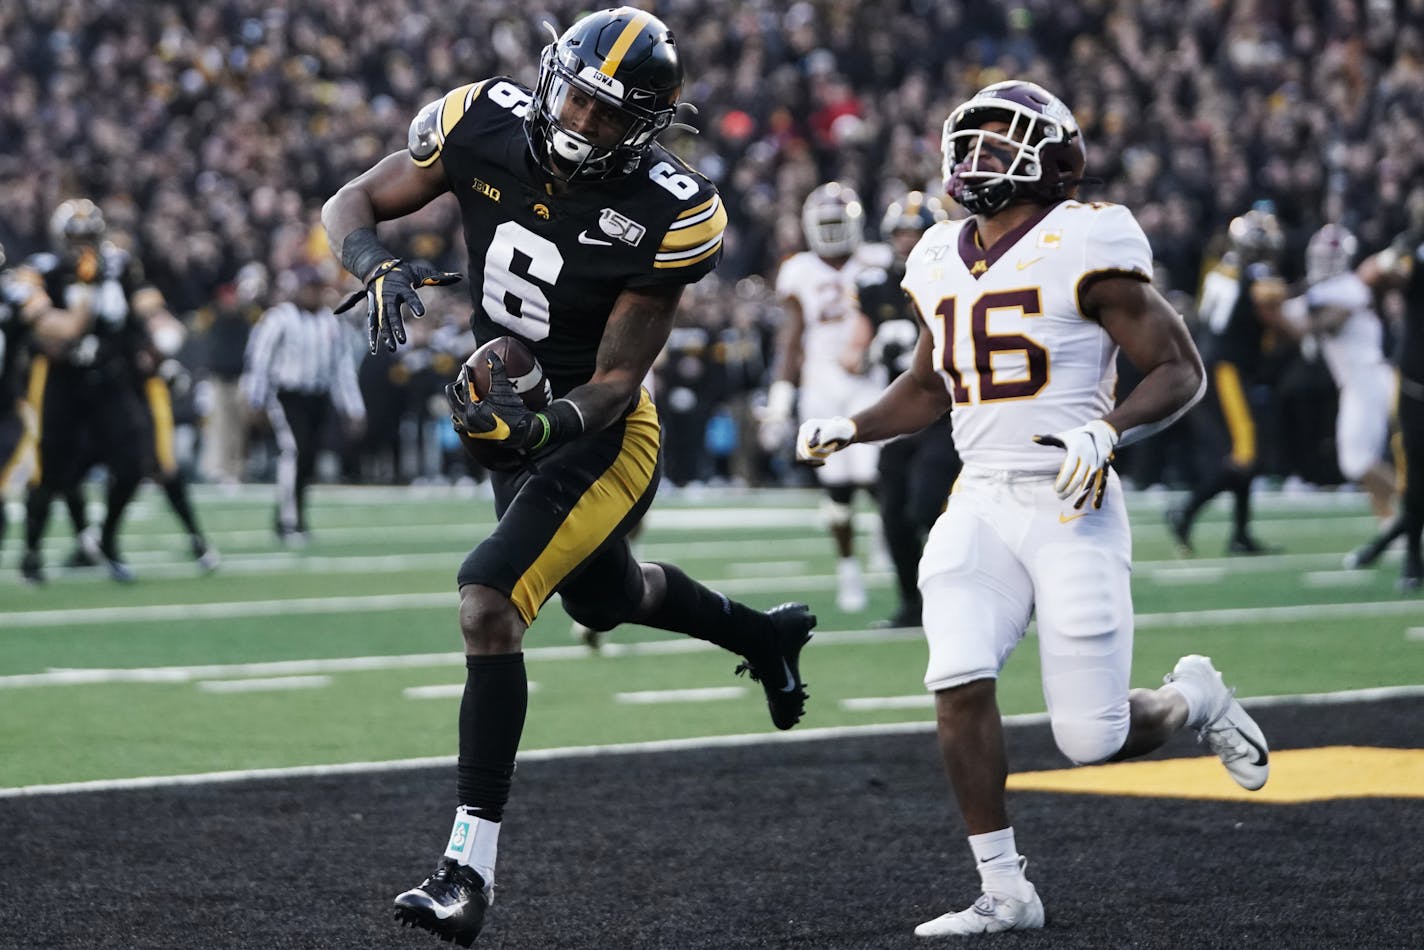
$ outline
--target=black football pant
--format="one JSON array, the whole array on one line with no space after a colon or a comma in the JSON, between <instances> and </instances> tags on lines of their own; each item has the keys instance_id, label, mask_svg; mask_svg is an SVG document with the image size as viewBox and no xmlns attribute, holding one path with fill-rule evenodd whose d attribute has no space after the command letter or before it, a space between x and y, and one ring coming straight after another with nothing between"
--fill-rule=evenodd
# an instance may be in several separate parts
<instances>
[{"instance_id":1,"label":"black football pant","mask_svg":"<svg viewBox=\"0 0 1424 950\"><path fill-rule=\"evenodd\" d=\"M328 394L285 390L278 393L276 399L269 402L267 411L278 449L277 472L277 528L280 533L308 531L305 499L307 489L314 476L321 434L329 413L330 401Z\"/></svg>"}]
</instances>

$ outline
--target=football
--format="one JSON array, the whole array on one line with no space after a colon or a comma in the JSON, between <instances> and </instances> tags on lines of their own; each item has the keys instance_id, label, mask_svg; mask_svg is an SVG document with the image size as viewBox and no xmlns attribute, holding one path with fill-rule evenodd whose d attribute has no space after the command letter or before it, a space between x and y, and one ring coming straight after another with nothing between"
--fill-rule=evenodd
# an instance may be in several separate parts
<instances>
[{"instance_id":1,"label":"football","mask_svg":"<svg viewBox=\"0 0 1424 950\"><path fill-rule=\"evenodd\" d=\"M520 340L511 336L503 336L490 341L478 348L466 361L467 373L476 394L482 399L488 396L490 384L488 356L495 353L503 362L507 376L526 406L531 410L537 411L546 408L552 399L551 386L532 350Z\"/></svg>"}]
</instances>

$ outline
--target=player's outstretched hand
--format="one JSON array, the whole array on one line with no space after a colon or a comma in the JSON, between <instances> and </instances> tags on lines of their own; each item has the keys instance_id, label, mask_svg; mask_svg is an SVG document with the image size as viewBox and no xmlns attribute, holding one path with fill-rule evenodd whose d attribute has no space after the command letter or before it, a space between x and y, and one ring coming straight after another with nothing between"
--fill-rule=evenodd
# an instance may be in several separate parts
<instances>
[{"instance_id":1,"label":"player's outstretched hand","mask_svg":"<svg viewBox=\"0 0 1424 950\"><path fill-rule=\"evenodd\" d=\"M1077 494L1074 509L1080 509L1091 496L1093 508L1101 508L1106 488L1108 471L1120 435L1115 428L1103 419L1096 419L1082 426L1051 435L1034 435L1033 440L1038 444L1065 449L1065 457L1054 483L1054 489L1059 498L1065 500Z\"/></svg>"},{"instance_id":2,"label":"player's outstretched hand","mask_svg":"<svg viewBox=\"0 0 1424 950\"><path fill-rule=\"evenodd\" d=\"M823 465L829 456L851 444L856 437L856 424L845 416L806 420L801 426L797 438L797 459L813 466Z\"/></svg>"},{"instance_id":3,"label":"player's outstretched hand","mask_svg":"<svg viewBox=\"0 0 1424 950\"><path fill-rule=\"evenodd\" d=\"M407 340L401 306L409 308L411 314L418 318L425 314L425 309L415 288L453 284L462 279L462 275L454 272L440 272L426 262L392 259L380 263L367 279L365 289L351 294L334 311L340 313L352 308L364 297L366 301L370 354L375 354L382 340L391 353Z\"/></svg>"}]
</instances>

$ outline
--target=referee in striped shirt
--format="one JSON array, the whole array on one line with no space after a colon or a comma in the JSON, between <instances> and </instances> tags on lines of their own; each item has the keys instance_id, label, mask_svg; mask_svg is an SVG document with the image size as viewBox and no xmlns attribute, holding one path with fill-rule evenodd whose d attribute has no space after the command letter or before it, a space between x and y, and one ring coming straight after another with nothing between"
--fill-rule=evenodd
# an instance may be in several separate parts
<instances>
[{"instance_id":1,"label":"referee in striped shirt","mask_svg":"<svg viewBox=\"0 0 1424 950\"><path fill-rule=\"evenodd\" d=\"M314 473L321 434L333 405L351 429L364 427L365 411L357 379L357 362L364 347L355 331L341 322L323 301L328 289L317 269L301 266L283 274L278 283L287 285L289 302L278 303L263 313L249 337L240 389L248 406L267 415L278 447L276 533L285 545L300 546L306 543L308 528L305 512L305 493Z\"/></svg>"}]
</instances>

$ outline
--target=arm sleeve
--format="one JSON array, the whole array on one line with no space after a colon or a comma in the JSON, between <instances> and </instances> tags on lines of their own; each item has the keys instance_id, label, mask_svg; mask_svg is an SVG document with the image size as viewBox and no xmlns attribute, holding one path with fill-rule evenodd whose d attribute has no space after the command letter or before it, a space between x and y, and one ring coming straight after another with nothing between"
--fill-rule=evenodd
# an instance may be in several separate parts
<instances>
[{"instance_id":1,"label":"arm sleeve","mask_svg":"<svg viewBox=\"0 0 1424 950\"><path fill-rule=\"evenodd\" d=\"M357 349L349 343L345 327L338 322L333 313L329 318L334 326L331 353L333 361L330 392L333 403L339 412L350 419L364 419L366 414L364 403L360 390L357 372Z\"/></svg>"},{"instance_id":2,"label":"arm sleeve","mask_svg":"<svg viewBox=\"0 0 1424 950\"><path fill-rule=\"evenodd\" d=\"M280 305L266 311L251 332L244 358L244 370L239 385L242 396L249 406L264 406L272 394L270 377L273 358L280 338L283 313Z\"/></svg>"}]
</instances>

